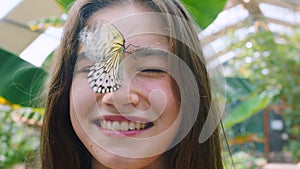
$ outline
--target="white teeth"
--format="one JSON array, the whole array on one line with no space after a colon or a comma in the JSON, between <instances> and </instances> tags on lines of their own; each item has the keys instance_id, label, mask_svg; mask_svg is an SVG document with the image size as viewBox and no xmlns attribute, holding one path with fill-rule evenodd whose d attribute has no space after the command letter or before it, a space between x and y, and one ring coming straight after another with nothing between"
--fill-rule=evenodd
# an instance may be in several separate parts
<instances>
[{"instance_id":1,"label":"white teeth","mask_svg":"<svg viewBox=\"0 0 300 169\"><path fill-rule=\"evenodd\" d=\"M100 123L103 129L106 129L107 123L108 122L104 120L103 119Z\"/></svg>"},{"instance_id":2,"label":"white teeth","mask_svg":"<svg viewBox=\"0 0 300 169\"><path fill-rule=\"evenodd\" d=\"M111 121L107 121L107 124L105 128L108 130L112 130L112 122Z\"/></svg>"},{"instance_id":3,"label":"white teeth","mask_svg":"<svg viewBox=\"0 0 300 169\"><path fill-rule=\"evenodd\" d=\"M120 123L115 121L113 122L112 123L112 129L118 131L120 130Z\"/></svg>"},{"instance_id":4,"label":"white teeth","mask_svg":"<svg viewBox=\"0 0 300 169\"><path fill-rule=\"evenodd\" d=\"M125 121L121 122L115 121L111 121L101 120L100 122L101 128L108 130L121 131L137 130L144 129L146 125L146 123L140 122L129 122Z\"/></svg>"},{"instance_id":5,"label":"white teeth","mask_svg":"<svg viewBox=\"0 0 300 169\"><path fill-rule=\"evenodd\" d=\"M129 128L130 130L134 130L135 128L135 123L134 122L130 122L129 124Z\"/></svg>"},{"instance_id":6,"label":"white teeth","mask_svg":"<svg viewBox=\"0 0 300 169\"><path fill-rule=\"evenodd\" d=\"M135 128L139 130L141 126L141 123L136 123L135 126Z\"/></svg>"},{"instance_id":7,"label":"white teeth","mask_svg":"<svg viewBox=\"0 0 300 169\"><path fill-rule=\"evenodd\" d=\"M120 129L122 131L127 131L129 127L128 124L128 122L121 122Z\"/></svg>"}]
</instances>

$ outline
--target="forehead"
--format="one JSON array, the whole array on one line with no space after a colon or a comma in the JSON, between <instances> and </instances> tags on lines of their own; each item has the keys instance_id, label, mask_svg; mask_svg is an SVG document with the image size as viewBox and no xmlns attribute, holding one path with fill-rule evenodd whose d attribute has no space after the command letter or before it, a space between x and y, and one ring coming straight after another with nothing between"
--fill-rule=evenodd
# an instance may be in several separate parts
<instances>
[{"instance_id":1,"label":"forehead","mask_svg":"<svg viewBox=\"0 0 300 169\"><path fill-rule=\"evenodd\" d=\"M127 39L135 36L147 34L165 35L168 36L167 32L167 28L162 20L163 16L161 13L157 13L153 12L147 8L139 5L133 4L128 4L130 5L120 6L108 7L101 9L93 14L91 16L88 20L87 24L91 26L96 24L104 20L109 22L117 28L123 35Z\"/></svg>"}]
</instances>

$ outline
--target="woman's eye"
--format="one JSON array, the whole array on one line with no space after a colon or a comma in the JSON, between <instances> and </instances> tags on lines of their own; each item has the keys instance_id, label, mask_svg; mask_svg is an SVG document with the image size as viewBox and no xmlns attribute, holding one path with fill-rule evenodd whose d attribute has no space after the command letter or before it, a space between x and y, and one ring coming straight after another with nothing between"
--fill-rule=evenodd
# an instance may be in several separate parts
<instances>
[{"instance_id":1,"label":"woman's eye","mask_svg":"<svg viewBox=\"0 0 300 169\"><path fill-rule=\"evenodd\" d=\"M147 73L158 74L165 73L165 71L160 69L150 68L148 69L142 69L141 72L143 73Z\"/></svg>"}]
</instances>

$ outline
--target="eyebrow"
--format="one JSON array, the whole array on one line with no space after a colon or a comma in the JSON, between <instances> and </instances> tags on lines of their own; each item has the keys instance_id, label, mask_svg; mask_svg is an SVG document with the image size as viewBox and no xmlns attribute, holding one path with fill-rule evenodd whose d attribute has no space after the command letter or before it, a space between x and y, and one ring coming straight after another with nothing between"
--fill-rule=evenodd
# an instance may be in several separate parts
<instances>
[{"instance_id":1,"label":"eyebrow","mask_svg":"<svg viewBox=\"0 0 300 169\"><path fill-rule=\"evenodd\" d=\"M135 49L133 52L128 52L129 54L129 56L131 56L135 58L145 57L150 56L161 56L167 58L170 56L169 51L156 48L144 47L140 48ZM78 54L77 61L78 62L82 60L87 59L86 53L85 52L81 52Z\"/></svg>"},{"instance_id":2,"label":"eyebrow","mask_svg":"<svg viewBox=\"0 0 300 169\"><path fill-rule=\"evenodd\" d=\"M169 51L155 48L150 48L146 47L144 48L139 48L134 51L130 53L129 52L129 56L136 57L134 58L138 57L142 57L153 56L155 55L156 56L162 56L167 58L170 54L169 54L170 52Z\"/></svg>"}]
</instances>

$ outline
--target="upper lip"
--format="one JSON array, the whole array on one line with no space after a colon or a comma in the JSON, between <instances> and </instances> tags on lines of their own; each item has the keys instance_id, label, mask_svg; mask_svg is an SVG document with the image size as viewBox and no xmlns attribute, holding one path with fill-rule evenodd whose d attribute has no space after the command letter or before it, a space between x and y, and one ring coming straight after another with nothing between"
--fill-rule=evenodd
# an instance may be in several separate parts
<instances>
[{"instance_id":1,"label":"upper lip","mask_svg":"<svg viewBox=\"0 0 300 169\"><path fill-rule=\"evenodd\" d=\"M142 117L132 116L112 115L104 115L106 116L101 116L98 118L92 121L94 124L103 129L108 130L116 131L121 132L129 132L151 128L154 124L154 123Z\"/></svg>"},{"instance_id":2,"label":"upper lip","mask_svg":"<svg viewBox=\"0 0 300 169\"><path fill-rule=\"evenodd\" d=\"M133 122L140 122L145 123L152 122L144 117L132 116L113 115L102 115L95 119L96 120L100 120L113 121L124 122L122 121Z\"/></svg>"}]
</instances>

